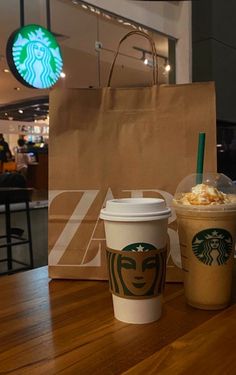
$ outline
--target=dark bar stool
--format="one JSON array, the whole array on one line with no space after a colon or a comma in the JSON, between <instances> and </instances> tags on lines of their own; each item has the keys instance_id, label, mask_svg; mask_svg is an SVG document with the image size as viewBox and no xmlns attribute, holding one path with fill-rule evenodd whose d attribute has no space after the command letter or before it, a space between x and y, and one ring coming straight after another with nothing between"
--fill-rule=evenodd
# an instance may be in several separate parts
<instances>
[{"instance_id":1,"label":"dark bar stool","mask_svg":"<svg viewBox=\"0 0 236 375\"><path fill-rule=\"evenodd\" d=\"M5 235L0 235L0 239L5 239L5 243L0 243L0 250L6 248L7 257L0 260L0 262L7 262L7 271L1 272L0 271L0 275L9 274L20 271L33 268L33 253L32 242L31 227L29 205L33 189L25 188L4 187L0 188L0 204L5 206ZM27 238L24 238L20 235L24 232L19 228L11 228L11 204L16 203L24 203L25 207L20 210L26 212L27 230L28 234ZM28 264L20 261L16 259L14 259L13 254L14 250L18 245L28 244L29 260ZM13 265L15 263L24 266L13 270Z\"/></svg>"}]
</instances>

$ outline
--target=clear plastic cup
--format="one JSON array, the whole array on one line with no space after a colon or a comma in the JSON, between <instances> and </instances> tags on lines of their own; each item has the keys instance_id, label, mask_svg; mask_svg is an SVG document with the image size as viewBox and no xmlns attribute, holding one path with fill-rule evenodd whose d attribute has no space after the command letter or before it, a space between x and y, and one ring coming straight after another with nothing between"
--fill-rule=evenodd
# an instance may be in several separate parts
<instances>
[{"instance_id":1,"label":"clear plastic cup","mask_svg":"<svg viewBox=\"0 0 236 375\"><path fill-rule=\"evenodd\" d=\"M226 307L230 302L234 253L236 232L236 187L230 179L223 174L215 173L208 173L201 175L193 174L183 179L178 186L174 197L173 206L176 211L181 252L182 266L184 273L184 283L185 295L187 303L195 307L203 309L220 309Z\"/></svg>"}]
</instances>

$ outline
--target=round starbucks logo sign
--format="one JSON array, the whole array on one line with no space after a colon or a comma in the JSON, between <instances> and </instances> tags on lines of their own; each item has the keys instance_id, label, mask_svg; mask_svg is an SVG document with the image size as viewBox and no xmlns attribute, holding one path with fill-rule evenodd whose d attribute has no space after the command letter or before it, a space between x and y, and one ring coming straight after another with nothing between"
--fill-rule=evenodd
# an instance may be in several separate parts
<instances>
[{"instance_id":1,"label":"round starbucks logo sign","mask_svg":"<svg viewBox=\"0 0 236 375\"><path fill-rule=\"evenodd\" d=\"M232 253L232 245L233 243L231 234L227 231L223 229L212 228L210 229L204 230L200 232L195 235L192 241L192 248L195 255L198 259L200 261L207 265L222 265L226 263L230 257Z\"/></svg>"},{"instance_id":2,"label":"round starbucks logo sign","mask_svg":"<svg viewBox=\"0 0 236 375\"><path fill-rule=\"evenodd\" d=\"M45 89L49 88L55 84L59 78L62 70L63 62L60 47L52 33L51 33L46 29L39 25L31 24L15 31L9 38L7 46L7 58L10 69L17 79L22 83L27 86L40 89Z\"/></svg>"}]
</instances>

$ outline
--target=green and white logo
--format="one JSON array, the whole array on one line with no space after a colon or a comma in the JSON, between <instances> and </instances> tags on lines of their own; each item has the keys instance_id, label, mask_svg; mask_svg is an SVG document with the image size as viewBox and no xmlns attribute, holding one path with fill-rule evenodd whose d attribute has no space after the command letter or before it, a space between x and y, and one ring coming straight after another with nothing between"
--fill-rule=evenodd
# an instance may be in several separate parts
<instances>
[{"instance_id":1,"label":"green and white logo","mask_svg":"<svg viewBox=\"0 0 236 375\"><path fill-rule=\"evenodd\" d=\"M40 89L44 89L49 88L55 84L59 78L61 73L63 64L60 47L52 33L51 33L46 29L38 25L32 24L15 31L9 38L7 48L7 55L8 63L15 77L27 86L28 86Z\"/></svg>"},{"instance_id":2,"label":"green and white logo","mask_svg":"<svg viewBox=\"0 0 236 375\"><path fill-rule=\"evenodd\" d=\"M145 252L153 250L157 250L156 249L152 244L146 243L139 243L141 242L137 243L131 244L123 248L122 251L126 251L139 252Z\"/></svg>"},{"instance_id":3,"label":"green and white logo","mask_svg":"<svg viewBox=\"0 0 236 375\"><path fill-rule=\"evenodd\" d=\"M223 229L215 228L209 228L211 229L204 230L200 232L195 235L192 241L192 248L195 255L198 259L200 261L207 265L221 265L226 264L232 253L232 246L233 242L231 234L227 231Z\"/></svg>"},{"instance_id":4,"label":"green and white logo","mask_svg":"<svg viewBox=\"0 0 236 375\"><path fill-rule=\"evenodd\" d=\"M107 260L109 275L109 281L111 292L123 298L130 298L139 299L156 296L163 292L165 280L166 258L166 248L161 249L157 249L151 244L141 242L130 244L119 251L107 248Z\"/></svg>"}]
</instances>

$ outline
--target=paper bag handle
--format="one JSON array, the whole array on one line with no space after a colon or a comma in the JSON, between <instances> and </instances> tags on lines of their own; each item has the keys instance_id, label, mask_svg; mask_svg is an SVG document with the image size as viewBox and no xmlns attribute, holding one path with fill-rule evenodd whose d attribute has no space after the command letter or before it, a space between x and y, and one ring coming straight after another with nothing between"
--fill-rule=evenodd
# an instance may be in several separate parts
<instances>
[{"instance_id":1,"label":"paper bag handle","mask_svg":"<svg viewBox=\"0 0 236 375\"><path fill-rule=\"evenodd\" d=\"M132 31L128 33L123 37L120 39L110 70L109 75L108 82L107 86L110 87L114 68L119 52L121 44L129 37L133 35L138 35L143 37L147 39L150 43L152 53L153 67L153 83L154 85L157 84L158 75L157 62L157 53L154 41L153 40L149 35L141 31L135 30L137 31Z\"/></svg>"}]
</instances>

